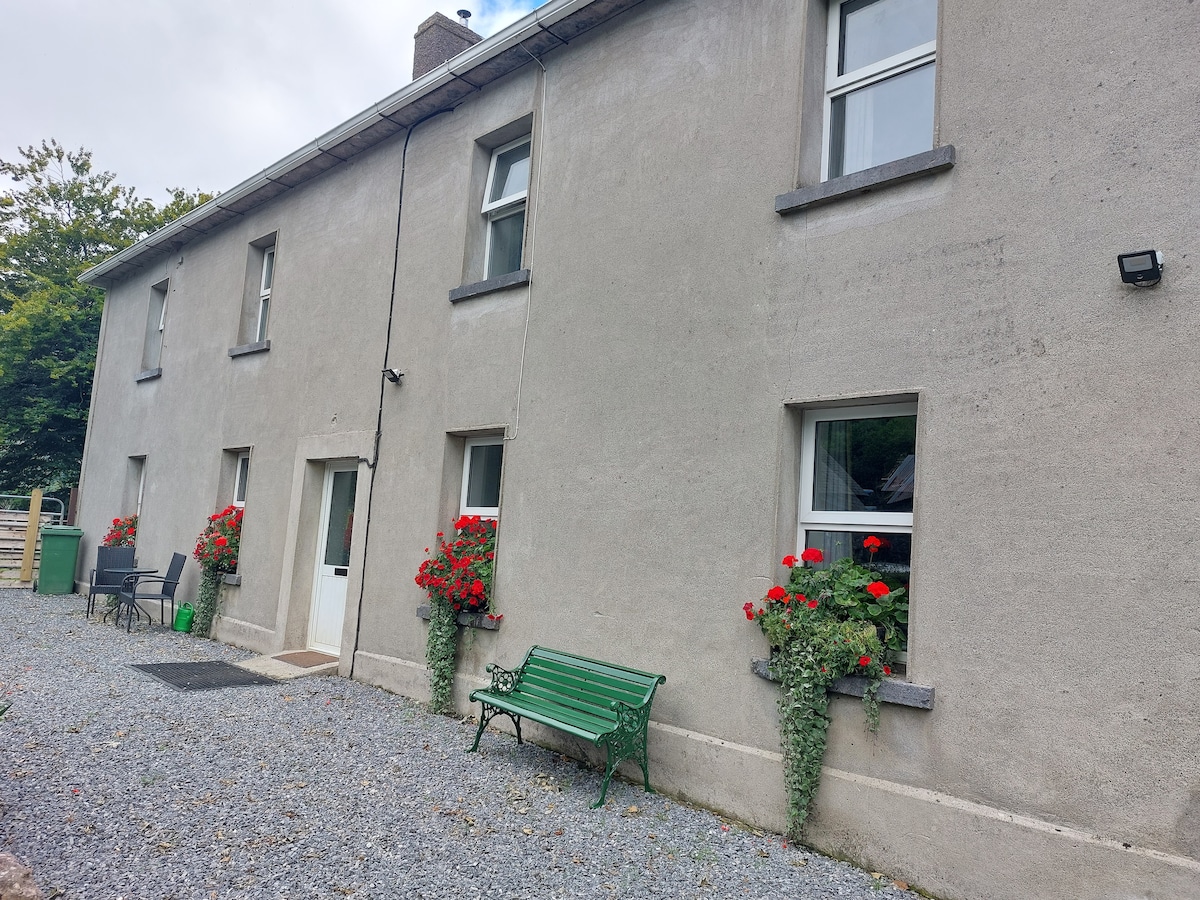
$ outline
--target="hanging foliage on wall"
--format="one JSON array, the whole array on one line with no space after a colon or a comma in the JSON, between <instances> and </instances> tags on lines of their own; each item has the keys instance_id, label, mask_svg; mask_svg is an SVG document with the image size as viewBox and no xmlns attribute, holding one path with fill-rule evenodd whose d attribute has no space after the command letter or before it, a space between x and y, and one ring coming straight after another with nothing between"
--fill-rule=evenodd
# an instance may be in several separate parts
<instances>
[{"instance_id":1,"label":"hanging foliage on wall","mask_svg":"<svg viewBox=\"0 0 1200 900\"><path fill-rule=\"evenodd\" d=\"M883 677L890 674L889 653L903 646L908 610L905 587L890 588L879 574L847 557L818 570L825 557L819 549L809 547L800 558L785 556L783 564L792 568L787 586L773 586L758 606L748 602L742 608L748 620L757 622L772 647L770 672L780 683L779 712L788 806L788 833L798 840L818 786L830 720L828 712L830 688L837 679L852 674L869 679L863 700L869 727L874 732L879 720L878 690ZM869 536L863 546L873 554L879 539Z\"/></svg>"},{"instance_id":2,"label":"hanging foliage on wall","mask_svg":"<svg viewBox=\"0 0 1200 900\"><path fill-rule=\"evenodd\" d=\"M437 550L422 563L414 581L427 592L431 602L427 648L427 664L430 670L431 708L436 712L446 714L453 712L452 693L457 645L457 616L463 612L484 614L490 610L496 539L496 521L478 516L462 516L454 524L455 533L449 537L439 531Z\"/></svg>"},{"instance_id":3,"label":"hanging foliage on wall","mask_svg":"<svg viewBox=\"0 0 1200 900\"><path fill-rule=\"evenodd\" d=\"M216 613L222 575L237 571L243 513L243 508L231 504L208 518L208 522L198 539L192 555L202 567L202 576L197 598L192 633L209 637Z\"/></svg>"}]
</instances>

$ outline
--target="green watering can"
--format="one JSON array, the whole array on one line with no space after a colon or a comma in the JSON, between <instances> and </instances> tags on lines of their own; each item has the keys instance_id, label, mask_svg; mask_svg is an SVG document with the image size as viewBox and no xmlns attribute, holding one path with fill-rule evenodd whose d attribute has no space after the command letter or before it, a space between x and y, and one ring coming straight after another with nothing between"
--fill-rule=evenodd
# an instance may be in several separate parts
<instances>
[{"instance_id":1,"label":"green watering can","mask_svg":"<svg viewBox=\"0 0 1200 900\"><path fill-rule=\"evenodd\" d=\"M191 631L195 612L193 605L189 602L184 602L177 611L173 625L173 630L186 633Z\"/></svg>"}]
</instances>

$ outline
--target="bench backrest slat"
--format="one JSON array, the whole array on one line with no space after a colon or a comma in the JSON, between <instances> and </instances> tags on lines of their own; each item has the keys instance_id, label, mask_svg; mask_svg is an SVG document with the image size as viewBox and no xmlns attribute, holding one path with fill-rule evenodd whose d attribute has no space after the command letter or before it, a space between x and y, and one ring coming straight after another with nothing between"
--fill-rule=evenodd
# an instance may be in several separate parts
<instances>
[{"instance_id":1,"label":"bench backrest slat","mask_svg":"<svg viewBox=\"0 0 1200 900\"><path fill-rule=\"evenodd\" d=\"M647 697L648 689L647 685L635 685L593 672L584 670L572 670L557 663L549 664L539 660L531 660L525 670L525 677L539 679L545 683L556 685L564 692L577 692L591 696L608 707L613 699L639 706Z\"/></svg>"},{"instance_id":2,"label":"bench backrest slat","mask_svg":"<svg viewBox=\"0 0 1200 900\"><path fill-rule=\"evenodd\" d=\"M518 688L518 692L523 696L531 696L541 701L575 710L590 717L608 722L615 722L617 717L611 706L610 700L574 690L557 683L549 683L527 673Z\"/></svg>"},{"instance_id":3,"label":"bench backrest slat","mask_svg":"<svg viewBox=\"0 0 1200 900\"><path fill-rule=\"evenodd\" d=\"M612 708L613 700L640 707L650 703L657 686L665 677L534 645L527 655L516 692L537 703L572 711L568 714L575 723L584 728L594 728L598 722L615 724L618 718Z\"/></svg>"}]
</instances>

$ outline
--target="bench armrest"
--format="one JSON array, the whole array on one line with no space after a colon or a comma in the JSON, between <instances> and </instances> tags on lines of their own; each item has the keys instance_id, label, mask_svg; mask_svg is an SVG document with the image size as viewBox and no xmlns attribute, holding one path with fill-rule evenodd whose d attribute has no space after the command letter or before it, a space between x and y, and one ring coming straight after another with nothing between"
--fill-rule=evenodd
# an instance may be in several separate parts
<instances>
[{"instance_id":1,"label":"bench armrest","mask_svg":"<svg viewBox=\"0 0 1200 900\"><path fill-rule=\"evenodd\" d=\"M618 722L617 731L626 734L636 734L643 733L648 725L650 710L650 704L646 703L639 706L635 706L625 701L612 700L609 707L617 714Z\"/></svg>"},{"instance_id":2,"label":"bench armrest","mask_svg":"<svg viewBox=\"0 0 1200 900\"><path fill-rule=\"evenodd\" d=\"M488 690L500 694L508 694L513 691L524 669L510 670L506 669L494 663L490 663L484 668L491 676L491 684Z\"/></svg>"}]
</instances>

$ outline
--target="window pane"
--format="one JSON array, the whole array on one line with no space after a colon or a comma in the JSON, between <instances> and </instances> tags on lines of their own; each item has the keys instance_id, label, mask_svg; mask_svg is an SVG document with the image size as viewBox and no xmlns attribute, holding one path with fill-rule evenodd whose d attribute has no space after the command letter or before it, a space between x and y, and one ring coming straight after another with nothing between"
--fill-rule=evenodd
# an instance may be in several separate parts
<instances>
[{"instance_id":1,"label":"window pane","mask_svg":"<svg viewBox=\"0 0 1200 900\"><path fill-rule=\"evenodd\" d=\"M349 564L355 501L357 473L353 471L334 472L330 503L329 520L324 557L324 565L343 567Z\"/></svg>"},{"instance_id":2,"label":"window pane","mask_svg":"<svg viewBox=\"0 0 1200 900\"><path fill-rule=\"evenodd\" d=\"M266 293L271 290L273 277L274 248L269 248L264 252L261 287L261 292Z\"/></svg>"},{"instance_id":3,"label":"window pane","mask_svg":"<svg viewBox=\"0 0 1200 900\"><path fill-rule=\"evenodd\" d=\"M935 65L929 64L833 99L831 109L830 179L932 149Z\"/></svg>"},{"instance_id":4,"label":"window pane","mask_svg":"<svg viewBox=\"0 0 1200 900\"><path fill-rule=\"evenodd\" d=\"M515 195L527 190L530 171L530 144L526 143L500 154L496 160L494 175L488 198L489 203L495 202L507 197Z\"/></svg>"},{"instance_id":5,"label":"window pane","mask_svg":"<svg viewBox=\"0 0 1200 900\"><path fill-rule=\"evenodd\" d=\"M861 0L843 4L841 11L841 43L839 69L841 75L901 53L936 39L937 19L937 0Z\"/></svg>"},{"instance_id":6,"label":"window pane","mask_svg":"<svg viewBox=\"0 0 1200 900\"><path fill-rule=\"evenodd\" d=\"M471 508L497 508L499 504L500 482L503 448L501 444L493 445L475 445L470 448L469 470L466 501L465 506Z\"/></svg>"},{"instance_id":7,"label":"window pane","mask_svg":"<svg viewBox=\"0 0 1200 900\"><path fill-rule=\"evenodd\" d=\"M821 550L826 560L818 568L848 556L852 557L855 562L878 571L891 588L907 587L910 570L912 535L905 533L890 533L866 531L822 531L808 530L806 534L806 547L814 547ZM882 545L872 556L863 546L863 541L869 536L876 536Z\"/></svg>"},{"instance_id":8,"label":"window pane","mask_svg":"<svg viewBox=\"0 0 1200 900\"><path fill-rule=\"evenodd\" d=\"M491 230L487 277L492 277L518 271L521 267L521 257L525 216L525 212L522 208L517 213L492 220L489 226Z\"/></svg>"},{"instance_id":9,"label":"window pane","mask_svg":"<svg viewBox=\"0 0 1200 900\"><path fill-rule=\"evenodd\" d=\"M916 416L893 416L816 422L814 458L813 511L872 511L892 513L912 513L915 466Z\"/></svg>"},{"instance_id":10,"label":"window pane","mask_svg":"<svg viewBox=\"0 0 1200 900\"><path fill-rule=\"evenodd\" d=\"M245 503L248 476L249 458L246 454L238 457L235 479L235 484L234 501L237 503Z\"/></svg>"}]
</instances>

